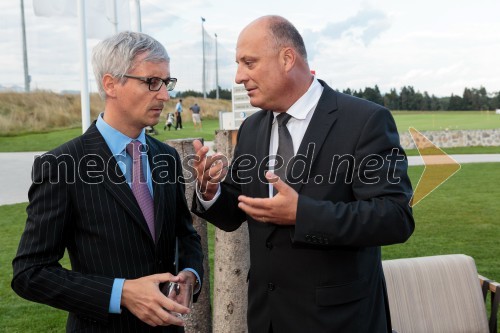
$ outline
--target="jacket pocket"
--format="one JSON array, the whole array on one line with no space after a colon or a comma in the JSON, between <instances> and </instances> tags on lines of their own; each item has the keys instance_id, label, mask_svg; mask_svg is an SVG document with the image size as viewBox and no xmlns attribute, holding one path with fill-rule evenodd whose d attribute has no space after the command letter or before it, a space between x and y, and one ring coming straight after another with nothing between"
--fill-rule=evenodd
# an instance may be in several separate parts
<instances>
[{"instance_id":1,"label":"jacket pocket","mask_svg":"<svg viewBox=\"0 0 500 333\"><path fill-rule=\"evenodd\" d=\"M349 283L340 285L326 286L316 287L316 304L319 306L332 306L337 305L344 304L362 299L368 296L369 291L367 279L362 279Z\"/></svg>"}]
</instances>

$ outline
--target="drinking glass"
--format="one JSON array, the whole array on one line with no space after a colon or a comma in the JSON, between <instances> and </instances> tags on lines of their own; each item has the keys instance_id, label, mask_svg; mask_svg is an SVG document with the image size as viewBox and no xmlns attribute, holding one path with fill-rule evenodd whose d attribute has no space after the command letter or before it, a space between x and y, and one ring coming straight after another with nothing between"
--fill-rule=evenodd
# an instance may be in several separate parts
<instances>
[{"instance_id":1,"label":"drinking glass","mask_svg":"<svg viewBox=\"0 0 500 333\"><path fill-rule=\"evenodd\" d=\"M173 282L167 282L162 288L161 290L165 295L168 298L176 302L177 303L182 305L191 309L193 301L193 285L189 283ZM173 314L185 320L188 316L188 314L183 314L170 311Z\"/></svg>"}]
</instances>

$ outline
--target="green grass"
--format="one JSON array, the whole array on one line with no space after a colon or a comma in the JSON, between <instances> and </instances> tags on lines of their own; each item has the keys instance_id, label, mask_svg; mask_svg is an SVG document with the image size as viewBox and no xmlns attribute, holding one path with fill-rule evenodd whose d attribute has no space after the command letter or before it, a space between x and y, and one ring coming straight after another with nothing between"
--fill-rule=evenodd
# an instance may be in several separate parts
<instances>
[{"instance_id":1,"label":"green grass","mask_svg":"<svg viewBox=\"0 0 500 333\"><path fill-rule=\"evenodd\" d=\"M383 258L387 259L459 253L474 257L479 274L500 281L500 262L497 256L500 250L500 244L498 240L500 236L500 207L498 199L500 195L500 169L497 163L482 163L480 164L463 164L461 169L447 181L414 207L414 215L416 223L415 231L411 238L404 244L388 246L383 248ZM409 173L415 188L424 167L410 167Z\"/></svg>"},{"instance_id":2,"label":"green grass","mask_svg":"<svg viewBox=\"0 0 500 333\"><path fill-rule=\"evenodd\" d=\"M496 115L493 111L480 111L468 112L454 111L440 112L394 111L393 113L400 133L407 132L409 127L413 127L420 131L450 129L448 130L465 129L487 129L500 128L500 115ZM0 136L0 152L33 151L47 151L81 134L81 128L72 128L68 129L57 130L44 133L25 133L17 135ZM157 138L162 141L169 139L175 139L193 137L202 137L207 141L214 141L214 133L219 127L219 123L217 119L207 119L203 121L203 131L194 131L192 122L185 122L183 130L175 131L163 131L163 120L155 127L158 132ZM451 148L444 150L450 153L500 153L500 148L496 147L478 147L471 151L467 148L465 152L453 152ZM409 152L409 155L416 155L416 152Z\"/></svg>"},{"instance_id":3,"label":"green grass","mask_svg":"<svg viewBox=\"0 0 500 333\"><path fill-rule=\"evenodd\" d=\"M449 155L454 154L500 154L500 146L472 146L470 147L460 147L446 148L442 148L443 151ZM407 149L405 151L408 156L418 156L419 154L418 149Z\"/></svg>"},{"instance_id":4,"label":"green grass","mask_svg":"<svg viewBox=\"0 0 500 333\"><path fill-rule=\"evenodd\" d=\"M17 135L0 136L0 152L44 151L48 151L82 134L81 128L67 129L52 131L45 133L33 133ZM173 139L193 137L202 137L207 141L213 141L215 130L219 128L219 123L218 119L208 119L203 121L203 131L194 131L192 122L185 122L183 130L174 131L176 130L166 131L163 130L163 122L154 127L159 132L154 137L161 141L169 139Z\"/></svg>"},{"instance_id":5,"label":"green grass","mask_svg":"<svg viewBox=\"0 0 500 333\"><path fill-rule=\"evenodd\" d=\"M479 274L500 282L500 263L497 256L500 251L500 244L498 240L500 236L500 207L498 199L500 195L500 169L496 163L481 163L479 164L463 164L461 170L414 207L416 226L415 232L406 243L383 247L383 258L387 259L459 253L474 257ZM0 266L2 273L0 277L0 332L59 332L64 330L66 313L49 307L26 301L14 294L10 287L10 281L12 277L11 261L15 254L21 233L24 227L26 217L25 204L0 206L0 243L2 247L0 254ZM209 257L211 268L211 284L213 287L213 241L214 227L209 225ZM409 173L415 188L424 167L410 167ZM67 265L66 258L62 264Z\"/></svg>"},{"instance_id":6,"label":"green grass","mask_svg":"<svg viewBox=\"0 0 500 333\"><path fill-rule=\"evenodd\" d=\"M477 129L489 129L500 128L500 115L495 114L495 111L435 111L431 112L427 111L393 111L393 115L400 133L408 131L408 127L413 127L420 131L454 130Z\"/></svg>"},{"instance_id":7,"label":"green grass","mask_svg":"<svg viewBox=\"0 0 500 333\"><path fill-rule=\"evenodd\" d=\"M25 208L27 203L20 204L0 206L0 242L2 249L0 253L0 267L1 271L0 280L0 332L4 333L45 332L60 332L64 331L67 313L50 307L25 300L16 295L12 290L10 286L10 282L12 278L12 267L11 263L17 250L18 243L25 224L26 216ZM67 265L66 258L63 263Z\"/></svg>"}]
</instances>

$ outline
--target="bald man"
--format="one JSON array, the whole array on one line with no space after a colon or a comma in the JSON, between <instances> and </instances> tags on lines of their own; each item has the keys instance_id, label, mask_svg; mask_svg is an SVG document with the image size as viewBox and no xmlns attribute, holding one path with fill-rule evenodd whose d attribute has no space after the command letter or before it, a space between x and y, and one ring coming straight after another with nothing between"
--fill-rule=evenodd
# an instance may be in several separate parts
<instances>
[{"instance_id":1,"label":"bald man","mask_svg":"<svg viewBox=\"0 0 500 333\"><path fill-rule=\"evenodd\" d=\"M280 16L266 16L257 19L244 28L238 39L236 53L237 70L236 82L245 86L252 105L263 109L245 120L239 131L233 159L226 177L227 168L220 155L207 156L208 148L194 141L199 161L195 165L198 175L193 211L222 230L234 231L246 220L249 228L251 269L248 276L248 328L250 333L271 332L285 333L302 332L391 332L391 326L388 302L381 262L381 246L405 242L414 231L414 221L409 203L413 191L407 173L407 159L400 145L396 126L389 110L377 104L337 92L311 74L302 37L290 22Z\"/></svg>"}]
</instances>

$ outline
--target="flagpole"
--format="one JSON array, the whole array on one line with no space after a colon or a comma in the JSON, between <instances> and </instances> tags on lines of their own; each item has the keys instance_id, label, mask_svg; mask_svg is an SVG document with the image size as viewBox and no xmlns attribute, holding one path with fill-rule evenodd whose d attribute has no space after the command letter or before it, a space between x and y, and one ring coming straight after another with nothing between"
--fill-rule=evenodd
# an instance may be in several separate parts
<instances>
[{"instance_id":1,"label":"flagpole","mask_svg":"<svg viewBox=\"0 0 500 333\"><path fill-rule=\"evenodd\" d=\"M135 5L136 23L136 28L137 32L141 32L142 31L141 16L140 4L140 0L135 0Z\"/></svg>"},{"instance_id":2,"label":"flagpole","mask_svg":"<svg viewBox=\"0 0 500 333\"><path fill-rule=\"evenodd\" d=\"M201 17L202 23L201 21L202 27L202 45L203 59L202 64L203 62L202 77L202 82L203 98L206 99L206 75L205 70L206 72L205 65L205 37L204 27L203 23L205 22L205 18Z\"/></svg>"},{"instance_id":3,"label":"flagpole","mask_svg":"<svg viewBox=\"0 0 500 333\"><path fill-rule=\"evenodd\" d=\"M86 32L85 11L85 0L78 0L78 13L80 36L80 61L81 95L81 103L82 125L82 132L85 132L90 126L90 105L89 96L88 77L87 54Z\"/></svg>"},{"instance_id":4,"label":"flagpole","mask_svg":"<svg viewBox=\"0 0 500 333\"><path fill-rule=\"evenodd\" d=\"M27 45L26 36L25 20L24 5L24 0L21 0L21 7L22 29L22 35L23 55L24 75L25 91L26 93L30 92L30 77L28 69Z\"/></svg>"},{"instance_id":5,"label":"flagpole","mask_svg":"<svg viewBox=\"0 0 500 333\"><path fill-rule=\"evenodd\" d=\"M117 2L116 0L112 0L112 12L113 18L112 22L114 29L114 34L117 34L118 32L118 17Z\"/></svg>"},{"instance_id":6,"label":"flagpole","mask_svg":"<svg viewBox=\"0 0 500 333\"><path fill-rule=\"evenodd\" d=\"M217 34L215 33L215 68L216 74L216 99L219 100L219 86L218 69L218 58L217 39Z\"/></svg>"}]
</instances>

